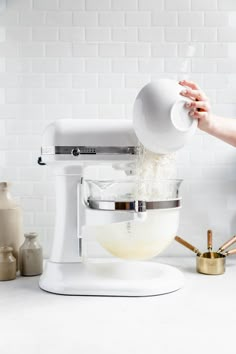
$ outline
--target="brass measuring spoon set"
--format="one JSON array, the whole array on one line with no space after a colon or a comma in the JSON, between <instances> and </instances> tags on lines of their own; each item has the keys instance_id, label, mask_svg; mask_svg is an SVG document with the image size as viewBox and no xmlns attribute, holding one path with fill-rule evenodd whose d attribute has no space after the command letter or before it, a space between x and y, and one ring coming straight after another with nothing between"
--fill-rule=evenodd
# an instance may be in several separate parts
<instances>
[{"instance_id":1,"label":"brass measuring spoon set","mask_svg":"<svg viewBox=\"0 0 236 354\"><path fill-rule=\"evenodd\" d=\"M208 251L203 253L199 251L199 249L189 243L185 240L178 236L174 237L176 241L196 254L196 268L197 272L204 274L211 275L219 275L225 273L225 266L226 256L236 254L236 248L226 251L226 249L236 242L236 235L231 238L221 246L219 248L216 252L211 249L213 249L212 236L212 231L208 229L207 236L207 245Z\"/></svg>"}]
</instances>

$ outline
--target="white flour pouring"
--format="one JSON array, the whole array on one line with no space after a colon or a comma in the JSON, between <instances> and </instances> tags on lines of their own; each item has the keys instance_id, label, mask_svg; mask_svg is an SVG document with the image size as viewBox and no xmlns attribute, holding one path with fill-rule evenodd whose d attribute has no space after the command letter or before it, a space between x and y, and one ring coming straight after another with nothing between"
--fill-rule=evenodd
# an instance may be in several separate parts
<instances>
[{"instance_id":1,"label":"white flour pouring","mask_svg":"<svg viewBox=\"0 0 236 354\"><path fill-rule=\"evenodd\" d=\"M136 166L136 181L137 179L135 194L135 199L137 200L152 201L165 200L173 198L176 188L175 184L171 181L176 178L176 158L175 153L161 155L150 151L140 144L139 149L139 153L137 157Z\"/></svg>"}]
</instances>

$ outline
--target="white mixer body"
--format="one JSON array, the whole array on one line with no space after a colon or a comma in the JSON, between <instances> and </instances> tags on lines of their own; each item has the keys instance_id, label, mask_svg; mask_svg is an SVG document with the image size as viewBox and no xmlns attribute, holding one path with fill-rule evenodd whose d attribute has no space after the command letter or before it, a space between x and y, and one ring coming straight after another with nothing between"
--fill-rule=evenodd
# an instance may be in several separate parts
<instances>
[{"instance_id":1,"label":"white mixer body","mask_svg":"<svg viewBox=\"0 0 236 354\"><path fill-rule=\"evenodd\" d=\"M130 153L126 153L122 154L122 149L133 149L137 146L138 141L132 127L132 122L127 120L58 120L48 126L43 135L41 152L43 157L43 162L54 170L56 191L56 214L54 240L50 260L54 262L76 262L81 261L82 249L81 229L85 222L85 208L82 202L81 193L81 184L85 168L94 164L105 163L110 165L114 162L124 163L134 160L134 154Z\"/></svg>"}]
</instances>

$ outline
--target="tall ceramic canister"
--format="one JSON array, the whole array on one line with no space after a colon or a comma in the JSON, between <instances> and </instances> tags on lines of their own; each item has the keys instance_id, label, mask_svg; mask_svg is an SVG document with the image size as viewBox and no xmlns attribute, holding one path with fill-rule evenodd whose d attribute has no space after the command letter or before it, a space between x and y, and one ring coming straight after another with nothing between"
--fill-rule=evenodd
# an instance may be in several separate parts
<instances>
[{"instance_id":1,"label":"tall ceramic canister","mask_svg":"<svg viewBox=\"0 0 236 354\"><path fill-rule=\"evenodd\" d=\"M16 259L17 270L18 268L18 258L19 248L23 240L23 222L22 211L20 207L12 197L9 191L9 183L5 182L0 182L0 247L8 246L13 248L13 254Z\"/></svg>"}]
</instances>

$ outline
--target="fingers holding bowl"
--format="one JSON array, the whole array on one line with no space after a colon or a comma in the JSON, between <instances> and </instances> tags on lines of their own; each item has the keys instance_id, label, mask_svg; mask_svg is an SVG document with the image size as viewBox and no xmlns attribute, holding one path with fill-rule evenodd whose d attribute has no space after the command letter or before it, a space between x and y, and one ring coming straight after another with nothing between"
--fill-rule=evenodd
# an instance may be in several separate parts
<instances>
[{"instance_id":1,"label":"fingers holding bowl","mask_svg":"<svg viewBox=\"0 0 236 354\"><path fill-rule=\"evenodd\" d=\"M183 86L183 90L180 93L181 96L188 98L188 102L185 103L185 108L189 109L189 114L192 118L197 120L198 122L198 126L201 130L205 130L209 128L209 124L211 117L211 107L210 102L208 98L198 85L191 81L184 80L179 82L180 85Z\"/></svg>"},{"instance_id":2,"label":"fingers holding bowl","mask_svg":"<svg viewBox=\"0 0 236 354\"><path fill-rule=\"evenodd\" d=\"M206 119L208 114L207 112L202 112L197 110L193 110L189 112L189 115L193 118L200 120L204 120Z\"/></svg>"},{"instance_id":3,"label":"fingers holding bowl","mask_svg":"<svg viewBox=\"0 0 236 354\"><path fill-rule=\"evenodd\" d=\"M200 90L200 88L196 83L192 81L182 80L183 81L179 81L179 84L183 86L186 86L194 90Z\"/></svg>"},{"instance_id":4,"label":"fingers holding bowl","mask_svg":"<svg viewBox=\"0 0 236 354\"><path fill-rule=\"evenodd\" d=\"M207 101L207 98L205 94L200 90L194 90L189 88L187 89L186 89L180 92L180 96L181 95L190 99L194 101Z\"/></svg>"},{"instance_id":5,"label":"fingers holding bowl","mask_svg":"<svg viewBox=\"0 0 236 354\"><path fill-rule=\"evenodd\" d=\"M185 107L189 109L201 111L206 111L207 113L210 109L210 107L208 101L194 101L192 102L187 102L185 105Z\"/></svg>"}]
</instances>

